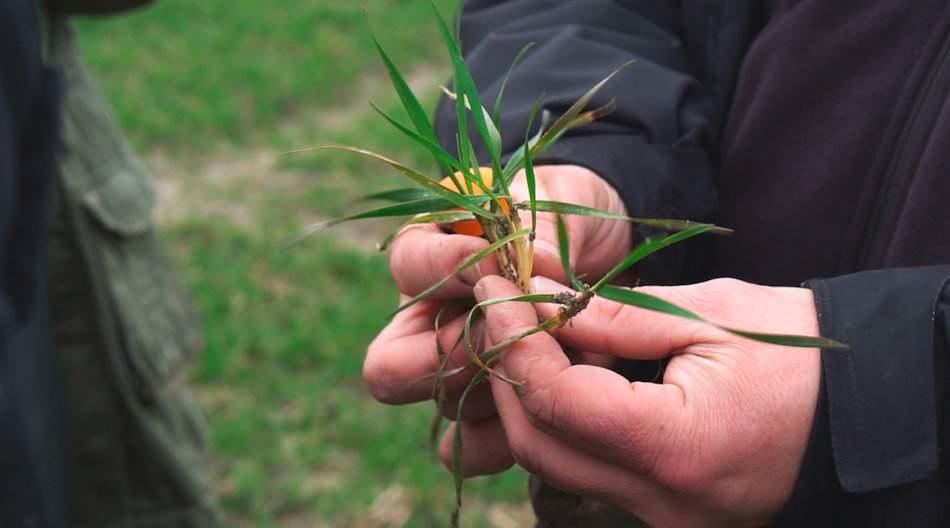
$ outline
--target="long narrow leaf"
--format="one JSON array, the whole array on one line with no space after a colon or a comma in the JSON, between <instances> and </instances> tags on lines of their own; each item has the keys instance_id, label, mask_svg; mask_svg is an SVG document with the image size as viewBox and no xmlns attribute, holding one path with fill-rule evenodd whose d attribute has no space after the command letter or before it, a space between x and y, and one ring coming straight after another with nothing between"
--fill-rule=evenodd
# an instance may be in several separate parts
<instances>
[{"instance_id":1,"label":"long narrow leaf","mask_svg":"<svg viewBox=\"0 0 950 528\"><path fill-rule=\"evenodd\" d=\"M410 187L379 192L363 196L359 198L359 202L378 200L394 202L398 203L418 200L426 198L437 198L436 194L428 190L415 187Z\"/></svg>"},{"instance_id":2,"label":"long narrow leaf","mask_svg":"<svg viewBox=\"0 0 950 528\"><path fill-rule=\"evenodd\" d=\"M443 417L441 410L442 405L445 400L445 391L442 376L448 361L449 356L442 347L440 338L441 322L444 315L451 305L447 304L438 311L434 321L434 335L435 347L439 364L434 376L431 395L436 408L434 419L430 426L430 436L429 440L430 448L434 450L437 446L438 435L441 430L441 425L443 421Z\"/></svg>"},{"instance_id":3,"label":"long narrow leaf","mask_svg":"<svg viewBox=\"0 0 950 528\"><path fill-rule=\"evenodd\" d=\"M546 139L554 136L562 132L586 107L597 93L601 91L604 86L618 74L637 60L633 59L620 65L603 79L591 88L569 107L569 109L556 120L554 124L546 131L539 144L544 144L551 139Z\"/></svg>"},{"instance_id":4,"label":"long narrow leaf","mask_svg":"<svg viewBox=\"0 0 950 528\"><path fill-rule=\"evenodd\" d=\"M433 8L455 70L455 88L458 92L464 108L466 101L470 106L474 123L485 145L491 159L491 164L496 175L501 175L500 156L502 142L500 134L492 121L491 116L482 104L473 78L464 60L458 43L450 31L440 11L433 2Z\"/></svg>"},{"instance_id":5,"label":"long narrow leaf","mask_svg":"<svg viewBox=\"0 0 950 528\"><path fill-rule=\"evenodd\" d=\"M524 164L525 158L529 155L536 157L537 153L533 151L534 148L540 140L546 128L547 123L550 118L550 113L546 110L541 109L541 123L536 133L523 147L527 146L527 152L524 148L520 148L514 151L503 169L503 177L510 183L516 173ZM543 96L536 103L543 101ZM527 127L526 132L530 131L530 127Z\"/></svg>"},{"instance_id":6,"label":"long narrow leaf","mask_svg":"<svg viewBox=\"0 0 950 528\"><path fill-rule=\"evenodd\" d=\"M537 113L541 107L543 99L538 98L532 107L525 133L525 141L523 145L525 173L529 197L529 208L531 216L531 233L528 240L533 242L536 236L537 216L536 183L533 161L529 151L529 145L530 141L528 136Z\"/></svg>"},{"instance_id":7,"label":"long narrow leaf","mask_svg":"<svg viewBox=\"0 0 950 528\"><path fill-rule=\"evenodd\" d=\"M501 105L506 88L510 78L517 66L530 49L534 46L534 42L530 42L522 48L513 60L508 70L503 78L497 95L495 101L492 113L492 121L498 126L500 126L500 115Z\"/></svg>"},{"instance_id":8,"label":"long narrow leaf","mask_svg":"<svg viewBox=\"0 0 950 528\"><path fill-rule=\"evenodd\" d=\"M621 273L646 257L664 248L687 239L709 231L713 227L708 224L700 224L670 235L653 237L649 238L638 244L630 254L600 279L591 289L596 292L607 285Z\"/></svg>"},{"instance_id":9,"label":"long narrow leaf","mask_svg":"<svg viewBox=\"0 0 950 528\"><path fill-rule=\"evenodd\" d=\"M324 150L340 150L355 153L381 161L398 170L420 185L460 207L468 210L477 215L487 218L493 218L492 214L481 207L468 196L453 192L422 174L400 163L372 151L351 146L330 144L290 151L290 153L300 153Z\"/></svg>"},{"instance_id":10,"label":"long narrow leaf","mask_svg":"<svg viewBox=\"0 0 950 528\"><path fill-rule=\"evenodd\" d=\"M753 340L778 345L797 347L840 349L849 348L846 344L828 338L796 335L762 333L745 331L719 325L709 321L690 311L657 297L639 291L613 286L605 286L597 293L601 297L628 305L702 322L736 335Z\"/></svg>"},{"instance_id":11,"label":"long narrow leaf","mask_svg":"<svg viewBox=\"0 0 950 528\"><path fill-rule=\"evenodd\" d=\"M572 120L565 129L566 130L580 127L593 122L613 112L616 108L616 101L612 99L607 104L589 111L584 112L580 114Z\"/></svg>"},{"instance_id":12,"label":"long narrow leaf","mask_svg":"<svg viewBox=\"0 0 950 528\"><path fill-rule=\"evenodd\" d=\"M481 302L477 304L470 310L463 328L463 336L471 361L484 370L486 370L506 381L516 384L518 383L492 370L482 362L477 353L476 348L471 338L471 331L473 327L474 318L478 317L483 311L484 307L510 302L549 303L560 303L559 298L557 294L520 294L522 295L490 299Z\"/></svg>"},{"instance_id":13,"label":"long narrow leaf","mask_svg":"<svg viewBox=\"0 0 950 528\"><path fill-rule=\"evenodd\" d=\"M729 235L733 233L732 229L687 220L671 219L659 219L631 217L580 205L548 200L535 200L533 207L530 202L519 202L514 205L515 209L528 210L534 209L538 211L577 215L625 221L666 231L679 231L702 225L709 226L708 232L712 234Z\"/></svg>"},{"instance_id":14,"label":"long narrow leaf","mask_svg":"<svg viewBox=\"0 0 950 528\"><path fill-rule=\"evenodd\" d=\"M562 266L566 276L575 287L579 290L584 290L587 288L573 272L570 263L570 252L569 237L566 225L562 217L559 213L556 217L559 249Z\"/></svg>"},{"instance_id":15,"label":"long narrow leaf","mask_svg":"<svg viewBox=\"0 0 950 528\"><path fill-rule=\"evenodd\" d=\"M381 241L377 244L377 248L381 251L385 251L389 246L400 231L407 226L429 223L446 224L467 220L471 220L475 218L469 211L443 211L419 215L408 220L390 233Z\"/></svg>"},{"instance_id":16,"label":"long narrow leaf","mask_svg":"<svg viewBox=\"0 0 950 528\"><path fill-rule=\"evenodd\" d=\"M474 319L482 314L481 305L477 305L470 310L465 322L463 329L464 342L471 363L482 371L487 373L513 385L519 385L519 383L499 372L493 369L482 361L479 355L476 344L472 340L472 332L474 324Z\"/></svg>"},{"instance_id":17,"label":"long narrow leaf","mask_svg":"<svg viewBox=\"0 0 950 528\"><path fill-rule=\"evenodd\" d=\"M468 133L467 116L461 103L456 101L456 112L459 125L456 137L461 163L460 171L466 184L467 194L474 194L475 186L479 189L501 208L500 200L491 188L487 185L482 177L477 157ZM453 183L459 184L453 177Z\"/></svg>"},{"instance_id":18,"label":"long narrow leaf","mask_svg":"<svg viewBox=\"0 0 950 528\"><path fill-rule=\"evenodd\" d=\"M394 119L373 103L371 101L370 106L393 126L413 141L427 149L436 159L442 167L447 168L453 171L460 169L460 163L439 144L409 129Z\"/></svg>"},{"instance_id":19,"label":"long narrow leaf","mask_svg":"<svg viewBox=\"0 0 950 528\"><path fill-rule=\"evenodd\" d=\"M420 135L434 143L438 144L438 139L427 113L394 63L383 49L371 27L370 33L378 52L386 67L390 78L404 109ZM436 160L440 166L444 163L437 156ZM367 18L367 27L369 23Z\"/></svg>"},{"instance_id":20,"label":"long narrow leaf","mask_svg":"<svg viewBox=\"0 0 950 528\"><path fill-rule=\"evenodd\" d=\"M508 235L491 244L468 259L450 274L399 307L389 318L412 306L430 295L451 279L456 277L501 247L515 239L528 235L528 230L524 229Z\"/></svg>"},{"instance_id":21,"label":"long narrow leaf","mask_svg":"<svg viewBox=\"0 0 950 528\"><path fill-rule=\"evenodd\" d=\"M462 411L466 400L473 389L484 380L487 375L485 371L478 371L468 384L460 397L457 410L456 428L454 433L453 442L453 456L452 471L455 483L456 499L456 506L453 512L451 520L451 527L457 528L459 524L459 516L462 504L462 493L464 480L464 476L462 470L462 456L463 452L462 431L463 422L462 419Z\"/></svg>"},{"instance_id":22,"label":"long narrow leaf","mask_svg":"<svg viewBox=\"0 0 950 528\"><path fill-rule=\"evenodd\" d=\"M549 303L560 303L558 294L522 294L516 296L497 298L487 300L480 303L476 306L483 307L509 302Z\"/></svg>"},{"instance_id":23,"label":"long narrow leaf","mask_svg":"<svg viewBox=\"0 0 950 528\"><path fill-rule=\"evenodd\" d=\"M455 208L455 204L445 199L436 197L437 198L425 198L396 204L363 212L348 216L313 223L305 227L284 243L284 247L296 244L305 238L315 233L342 223L356 220L378 218L396 217L427 213L434 213ZM472 197L478 204L486 201L487 197L476 196Z\"/></svg>"},{"instance_id":24,"label":"long narrow leaf","mask_svg":"<svg viewBox=\"0 0 950 528\"><path fill-rule=\"evenodd\" d=\"M560 116L550 128L546 128L543 133L531 147L531 155L537 156L571 129L588 123L612 111L613 107L613 101L602 107L585 113L581 113L590 101L614 76L636 61L630 60L617 68L575 102L565 113ZM517 152L509 160L505 167L504 172L505 177L509 178L520 169L523 159Z\"/></svg>"}]
</instances>

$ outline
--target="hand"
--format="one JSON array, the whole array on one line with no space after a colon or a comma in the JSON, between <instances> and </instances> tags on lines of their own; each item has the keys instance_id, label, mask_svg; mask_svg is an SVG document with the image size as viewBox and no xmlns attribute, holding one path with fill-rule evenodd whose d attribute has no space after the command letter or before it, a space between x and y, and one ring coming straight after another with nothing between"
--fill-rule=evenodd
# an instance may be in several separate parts
<instances>
[{"instance_id":1,"label":"hand","mask_svg":"<svg viewBox=\"0 0 950 528\"><path fill-rule=\"evenodd\" d=\"M392 243L390 266L399 291L414 296L451 273L467 258L488 246L488 242L481 238L445 233L433 224L407 227ZM626 222L574 215L564 215L571 242L570 262L576 274L596 279L625 257L632 241L630 225ZM568 202L626 215L626 210L617 192L596 174L582 167L569 165L554 165L535 168L537 199ZM561 281L567 281L560 262L555 216L551 213L539 213L535 246L534 273ZM485 258L478 266L463 273L459 279L450 281L436 292L434 298L471 298L471 287L482 276L499 273L495 258ZM510 185L515 202L528 201L527 184L522 170ZM524 227L530 226L530 214L523 211L521 216Z\"/></svg>"},{"instance_id":2,"label":"hand","mask_svg":"<svg viewBox=\"0 0 950 528\"><path fill-rule=\"evenodd\" d=\"M523 381L520 399L510 385L494 377L489 383L501 419L463 426L463 445L479 447L463 449L463 469L470 475L492 472L513 460L559 488L622 507L654 526L758 526L773 519L790 497L804 454L816 406L820 373L819 350L780 347L746 340L701 323L596 299L555 337L541 333L519 341L505 352L499 367L508 377ZM811 290L796 288L771 288L725 279L688 286L640 288L645 292L669 300L719 324L760 331L817 335L818 328ZM559 343L597 353L635 359L671 358L661 384L628 381L610 370L586 365L571 365ZM486 308L487 342L496 343L536 325L537 315L529 304L505 303ZM475 295L480 300L517 294L517 287L500 277L486 277L476 285ZM534 279L535 291L562 292L565 287L547 279ZM544 319L555 315L556 305L537 305L537 311ZM444 461L451 461L451 443L445 438L441 450Z\"/></svg>"},{"instance_id":3,"label":"hand","mask_svg":"<svg viewBox=\"0 0 950 528\"><path fill-rule=\"evenodd\" d=\"M364 377L372 393L381 401L393 404L409 403L431 398L431 380L417 381L437 370L438 363L433 326L435 316L442 307L456 299L472 300L472 287L482 276L499 272L494 257L487 257L479 265L468 270L458 279L450 280L431 297L397 315L370 345L364 367ZM396 283L403 295L402 303L447 276L471 255L487 247L488 242L481 238L445 233L433 224L408 227L394 241L391 251L391 268ZM569 215L565 219L571 238L571 262L576 273L592 280L601 276L627 254L632 238L630 225L624 222ZM616 191L596 174L579 166L562 165L536 167L537 198L570 202L622 214L626 211ZM534 269L535 273L565 281L559 258L555 219L553 214L538 214L538 223ZM488 418L496 414L486 386L469 397L465 418L474 420ZM447 352L464 325L463 310L455 310L454 317L446 317L440 338ZM448 398L443 412L454 419L455 400L468 378L460 374L447 380ZM512 194L516 201L528 200L525 178L521 173L512 183ZM451 353L450 369L468 362L462 346ZM522 213L525 225L531 225L528 213Z\"/></svg>"}]
</instances>

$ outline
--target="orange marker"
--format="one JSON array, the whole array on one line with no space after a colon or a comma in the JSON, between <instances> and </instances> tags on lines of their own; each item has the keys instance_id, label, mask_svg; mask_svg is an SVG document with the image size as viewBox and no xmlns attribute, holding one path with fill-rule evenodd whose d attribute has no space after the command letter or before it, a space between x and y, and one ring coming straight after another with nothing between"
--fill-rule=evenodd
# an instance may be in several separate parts
<instances>
[{"instance_id":1,"label":"orange marker","mask_svg":"<svg viewBox=\"0 0 950 528\"><path fill-rule=\"evenodd\" d=\"M480 237L484 236L484 231L477 219L457 221L446 227L456 234L461 234ZM493 184L493 170L489 167L481 167L479 170L481 177L486 186L490 188ZM451 177L446 177L439 183L444 187L455 192L459 192ZM463 194L469 194L463 175L459 172L455 172L454 176L463 186L460 192ZM484 194L481 188L473 183L471 195L482 195ZM501 199L501 207L505 214L509 214L509 207L507 199ZM487 209L491 206L487 203L483 206Z\"/></svg>"}]
</instances>

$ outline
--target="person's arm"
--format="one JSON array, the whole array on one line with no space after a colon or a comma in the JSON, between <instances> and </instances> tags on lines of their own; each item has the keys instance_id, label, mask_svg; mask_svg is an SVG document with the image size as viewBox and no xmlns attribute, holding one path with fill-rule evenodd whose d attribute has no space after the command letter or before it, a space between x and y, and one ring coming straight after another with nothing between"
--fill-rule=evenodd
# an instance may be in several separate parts
<instances>
[{"instance_id":1,"label":"person's arm","mask_svg":"<svg viewBox=\"0 0 950 528\"><path fill-rule=\"evenodd\" d=\"M50 11L57 14L68 15L82 14L86 15L109 14L135 8L141 7L151 3L154 0L45 0L45 4Z\"/></svg>"},{"instance_id":2,"label":"person's arm","mask_svg":"<svg viewBox=\"0 0 950 528\"><path fill-rule=\"evenodd\" d=\"M617 109L605 118L567 134L544 154L539 163L580 165L591 170L617 189L630 215L710 220L717 204L713 185L716 138L723 105L717 102L729 89L730 80L713 81L718 76L733 73L740 58L738 51L747 38L752 24L751 8L722 7L716 14L735 26L727 32L709 22L708 13L693 12L692 2L645 2L593 0L558 2L539 0L487 1L467 2L461 20L462 49L485 102L493 102L512 58L529 42L535 43L509 80L502 108L500 128L504 140L503 151L509 153L520 146L532 105L543 94L546 107L555 117L621 64L633 58L638 61L612 80L591 103L591 109L615 100ZM654 265L640 271L646 282L671 283L689 264L682 246L657 254ZM452 103L445 97L436 113L436 129L444 145L454 151L456 119ZM714 56L705 52L704 41L718 41L727 52ZM650 233L646 229L638 229L638 239Z\"/></svg>"},{"instance_id":3,"label":"person's arm","mask_svg":"<svg viewBox=\"0 0 950 528\"><path fill-rule=\"evenodd\" d=\"M822 334L849 343L853 349L847 353L824 351L822 357L823 387L807 453L793 498L783 513L782 527L845 521L886 525L943 526L950 518L950 471L946 458L950 448L947 414L950 404L947 384L950 335L950 267L944 266L868 271L809 283L814 292Z\"/></svg>"},{"instance_id":4,"label":"person's arm","mask_svg":"<svg viewBox=\"0 0 950 528\"><path fill-rule=\"evenodd\" d=\"M727 279L685 286L637 289L688 308L709 320L735 328L830 337L846 341L850 350L793 349L754 342L690 321L594 299L588 308L552 337L540 334L517 342L505 354L499 367L505 375L523 382L517 396L506 383L491 379L500 422L462 430L474 442L508 446L503 457L486 450L462 455L466 474L488 473L513 460L568 491L601 498L660 526L755 525L776 520L779 526L946 526L950 518L950 476L946 456L948 448L947 336L950 319L950 266L869 271L810 283L813 289L764 287ZM571 349L638 359L670 357L662 383L629 382L604 369L572 364L561 349L565 345ZM538 320L529 307L505 302L486 308L488 343L498 343ZM474 288L478 301L511 295L512 285L496 277L486 277ZM533 282L535 291L558 293L566 287L540 277ZM545 304L536 306L541 318L551 317L558 308ZM442 457L451 461L451 445L443 442Z\"/></svg>"},{"instance_id":5,"label":"person's arm","mask_svg":"<svg viewBox=\"0 0 950 528\"><path fill-rule=\"evenodd\" d=\"M51 71L43 66L40 25L36 6L30 0L0 1L0 100L0 526L64 526L65 511L62 456L64 451L57 370L51 351L47 316L45 247L48 190L54 174L58 113L57 83Z\"/></svg>"}]
</instances>

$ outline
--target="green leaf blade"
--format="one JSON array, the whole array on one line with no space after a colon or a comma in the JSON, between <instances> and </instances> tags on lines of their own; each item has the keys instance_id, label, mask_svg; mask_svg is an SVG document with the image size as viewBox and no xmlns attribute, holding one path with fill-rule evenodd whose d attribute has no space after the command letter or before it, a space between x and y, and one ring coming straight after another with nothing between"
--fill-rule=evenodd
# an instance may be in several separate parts
<instances>
[{"instance_id":1,"label":"green leaf blade","mask_svg":"<svg viewBox=\"0 0 950 528\"><path fill-rule=\"evenodd\" d=\"M708 224L700 224L666 236L651 237L638 244L630 254L600 279L591 289L595 292L604 287L621 273L645 258L669 246L709 231L712 226Z\"/></svg>"},{"instance_id":2,"label":"green leaf blade","mask_svg":"<svg viewBox=\"0 0 950 528\"><path fill-rule=\"evenodd\" d=\"M403 107L419 134L433 143L438 144L438 139L433 126L425 110L401 73L379 42L367 19L366 22L371 36L377 50L386 68L391 81ZM440 159L436 158L437 164L443 165Z\"/></svg>"},{"instance_id":3,"label":"green leaf blade","mask_svg":"<svg viewBox=\"0 0 950 528\"><path fill-rule=\"evenodd\" d=\"M531 111L525 133L525 141L523 145L525 174L529 197L529 207L531 218L531 233L529 237L530 242L534 240L536 235L537 219L536 178L533 161L530 152L528 135L537 113L541 107L543 99L539 98L534 104Z\"/></svg>"},{"instance_id":4,"label":"green leaf blade","mask_svg":"<svg viewBox=\"0 0 950 528\"><path fill-rule=\"evenodd\" d=\"M580 291L586 290L587 288L572 271L570 263L570 247L568 231L562 216L559 213L556 217L559 249L562 267L566 276L570 281L574 287Z\"/></svg>"},{"instance_id":5,"label":"green leaf blade","mask_svg":"<svg viewBox=\"0 0 950 528\"><path fill-rule=\"evenodd\" d=\"M657 312L663 313L701 322L706 322L701 317L690 311L657 297L634 290L615 286L607 285L597 291L597 295L606 299L624 304Z\"/></svg>"},{"instance_id":6,"label":"green leaf blade","mask_svg":"<svg viewBox=\"0 0 950 528\"><path fill-rule=\"evenodd\" d=\"M708 324L719 329L738 336L756 341L783 346L810 348L837 349L848 349L846 344L830 339L822 337L782 334L776 334L753 332L726 327L709 321L690 311L655 296L634 290L613 286L605 286L597 292L598 296L620 303L670 315L676 316Z\"/></svg>"},{"instance_id":7,"label":"green leaf blade","mask_svg":"<svg viewBox=\"0 0 950 528\"><path fill-rule=\"evenodd\" d=\"M548 200L536 200L534 206L538 211L577 215L623 221L667 231L680 231L699 226L709 226L708 232L712 234L731 235L734 231L723 227L686 220L674 219L657 219L626 216L580 205ZM513 206L518 209L527 209L531 207L530 203L519 202Z\"/></svg>"},{"instance_id":8,"label":"green leaf blade","mask_svg":"<svg viewBox=\"0 0 950 528\"><path fill-rule=\"evenodd\" d=\"M440 197L426 198L391 205L343 217L314 223L305 227L298 233L285 242L284 247L290 246L317 232L346 222L364 219L397 217L421 214L436 214L440 212L454 209L457 205ZM476 196L472 198L477 202L487 202L487 197ZM462 211L453 211L461 216Z\"/></svg>"},{"instance_id":9,"label":"green leaf blade","mask_svg":"<svg viewBox=\"0 0 950 528\"><path fill-rule=\"evenodd\" d=\"M410 219L388 234L382 241L377 244L377 248L381 251L385 251L391 244L397 235L407 226L429 223L440 224L449 224L462 221L475 219L474 215L466 211L453 211L444 211L422 214Z\"/></svg>"},{"instance_id":10,"label":"green leaf blade","mask_svg":"<svg viewBox=\"0 0 950 528\"><path fill-rule=\"evenodd\" d=\"M383 162L401 172L416 183L458 206L470 211L476 215L491 219L495 216L481 207L469 196L454 192L446 188L422 174L396 161L374 152L361 148L343 145L334 145L323 145L290 151L290 153L300 153L327 150L339 150L359 154Z\"/></svg>"},{"instance_id":11,"label":"green leaf blade","mask_svg":"<svg viewBox=\"0 0 950 528\"><path fill-rule=\"evenodd\" d=\"M586 107L590 102L603 88L608 83L617 75L632 64L636 62L636 59L632 59L617 67L603 79L581 96L565 113L561 115L544 135L538 145L543 145L550 142L550 138L558 135L568 128L570 124Z\"/></svg>"},{"instance_id":12,"label":"green leaf blade","mask_svg":"<svg viewBox=\"0 0 950 528\"><path fill-rule=\"evenodd\" d=\"M411 130L394 119L373 103L370 103L371 107L394 127L416 143L420 145L427 150L434 156L441 167L446 168L453 171L460 170L461 166L459 161L450 154L437 142L435 142Z\"/></svg>"},{"instance_id":13,"label":"green leaf blade","mask_svg":"<svg viewBox=\"0 0 950 528\"><path fill-rule=\"evenodd\" d=\"M367 201L372 201L376 200L394 202L399 203L418 200L428 198L437 198L437 195L428 190L415 187L396 189L374 193L360 197L358 201L362 202Z\"/></svg>"},{"instance_id":14,"label":"green leaf blade","mask_svg":"<svg viewBox=\"0 0 950 528\"><path fill-rule=\"evenodd\" d=\"M513 60L508 70L502 80L500 88L495 100L492 113L492 121L498 126L500 126L500 111L503 98L506 88L511 76L518 65L524 57L530 50L534 46L534 42L530 42L520 50Z\"/></svg>"},{"instance_id":15,"label":"green leaf blade","mask_svg":"<svg viewBox=\"0 0 950 528\"><path fill-rule=\"evenodd\" d=\"M410 307L416 304L433 293L446 283L474 265L478 262L506 244L518 238L527 236L529 232L526 228L525 229L512 233L498 240L472 256L464 262L450 274L428 288L402 305L394 312L390 316L390 318Z\"/></svg>"},{"instance_id":16,"label":"green leaf blade","mask_svg":"<svg viewBox=\"0 0 950 528\"><path fill-rule=\"evenodd\" d=\"M435 12L439 27L445 41L454 69L455 88L457 92L457 103L461 102L463 112L467 105L471 110L473 121L485 145L491 159L491 164L496 175L501 175L500 157L502 142L502 138L489 113L482 103L472 75L466 64L458 43L448 27L444 18L433 2L433 8ZM463 126L460 121L459 128Z\"/></svg>"},{"instance_id":17,"label":"green leaf blade","mask_svg":"<svg viewBox=\"0 0 950 528\"><path fill-rule=\"evenodd\" d=\"M462 413L464 405L469 395L476 386L484 381L487 375L484 370L477 372L465 388L460 397L457 410L456 422L456 426L453 438L453 452L452 471L455 484L456 500L456 506L453 512L451 520L451 526L457 527L459 523L459 516L462 504L462 495L464 480L464 476L462 468L463 443L462 438L462 425L463 427Z\"/></svg>"}]
</instances>

